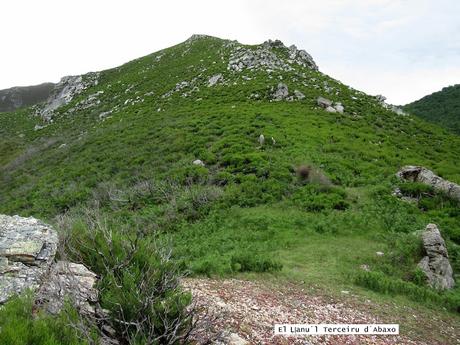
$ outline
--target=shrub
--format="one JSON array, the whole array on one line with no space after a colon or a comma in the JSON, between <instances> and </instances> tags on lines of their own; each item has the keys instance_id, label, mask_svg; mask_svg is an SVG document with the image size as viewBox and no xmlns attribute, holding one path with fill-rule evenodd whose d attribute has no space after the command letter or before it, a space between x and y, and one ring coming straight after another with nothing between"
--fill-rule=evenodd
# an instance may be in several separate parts
<instances>
[{"instance_id":1,"label":"shrub","mask_svg":"<svg viewBox=\"0 0 460 345\"><path fill-rule=\"evenodd\" d=\"M182 274L179 267L171 259L172 251L165 246L160 246L151 238L139 231L111 227L107 220L101 217L97 212L86 210L85 217L77 220L68 219L61 222L61 228L66 230L63 240L66 251L73 259L84 263L101 277L99 284L101 306L109 311L110 321L121 341L130 344L158 343L171 344L186 340L193 325L194 308L190 308L191 300L190 294L183 292L179 285Z\"/></svg>"},{"instance_id":2,"label":"shrub","mask_svg":"<svg viewBox=\"0 0 460 345\"><path fill-rule=\"evenodd\" d=\"M267 272L280 271L282 268L282 264L274 260L252 253L240 253L234 254L231 258L231 266L233 271L240 272Z\"/></svg>"},{"instance_id":3,"label":"shrub","mask_svg":"<svg viewBox=\"0 0 460 345\"><path fill-rule=\"evenodd\" d=\"M346 192L338 187L329 187L325 188L324 186L315 184L309 184L302 187L293 194L292 201L296 206L306 211L314 212L318 212L326 210L346 210L350 205L346 199Z\"/></svg>"},{"instance_id":4,"label":"shrub","mask_svg":"<svg viewBox=\"0 0 460 345\"><path fill-rule=\"evenodd\" d=\"M415 284L398 279L393 279L380 272L373 272L359 271L355 277L355 283L371 290L385 294L394 295L404 295L415 301L422 302L426 302L435 305L439 305L453 311L457 311L460 312L460 297L454 293L444 292L439 292L426 287L422 287Z\"/></svg>"}]
</instances>

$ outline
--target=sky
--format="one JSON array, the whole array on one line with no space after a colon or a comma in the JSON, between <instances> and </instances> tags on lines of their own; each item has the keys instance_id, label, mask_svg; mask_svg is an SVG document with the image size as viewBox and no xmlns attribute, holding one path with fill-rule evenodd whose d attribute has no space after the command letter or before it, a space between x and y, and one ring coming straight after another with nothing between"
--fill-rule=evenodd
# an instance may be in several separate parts
<instances>
[{"instance_id":1,"label":"sky","mask_svg":"<svg viewBox=\"0 0 460 345\"><path fill-rule=\"evenodd\" d=\"M456 0L275 0L169 0L165 1L147 0L2 0L0 15L1 49L0 56L0 88L38 84L47 81L56 82L65 75L73 75L115 67L131 60L184 41L193 34L205 34L239 41L246 44L257 44L269 39L281 39L287 46L294 44L310 53L323 72L355 88L374 95L383 94L391 104L403 104L413 101L447 86L460 83L460 1Z\"/></svg>"}]
</instances>

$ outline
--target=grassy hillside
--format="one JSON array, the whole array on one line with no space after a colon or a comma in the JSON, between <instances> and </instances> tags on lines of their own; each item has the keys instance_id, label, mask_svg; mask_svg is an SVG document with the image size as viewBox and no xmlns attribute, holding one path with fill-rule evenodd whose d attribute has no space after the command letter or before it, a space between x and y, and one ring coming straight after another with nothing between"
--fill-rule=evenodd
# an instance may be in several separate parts
<instances>
[{"instance_id":1,"label":"grassy hillside","mask_svg":"<svg viewBox=\"0 0 460 345\"><path fill-rule=\"evenodd\" d=\"M102 219L105 226L121 234L141 232L144 238L170 242L174 249L174 260L184 269L198 275L226 275L270 272L276 278L302 281L335 291L352 286L363 294L370 289L382 294L400 295L403 301L430 308L454 311L459 307L460 289L442 293L427 288L416 266L422 255L419 232L431 221L438 224L447 243L451 262L456 275L460 274L460 209L457 203L433 192L423 194L418 203L407 203L392 196L393 189L399 185L394 173L403 165L423 165L446 179L460 183L457 161L460 154L460 138L416 117L398 115L382 107L375 98L353 89L305 64L294 62L287 48L278 45L250 46L211 37L195 36L185 42L99 74L98 85L91 86L55 112L53 123L45 123L29 109L0 114L0 213L39 217L85 241L92 237L87 234ZM276 62L273 66L260 65L235 71L230 62L249 52L261 52ZM298 89L306 98L275 101L273 96L280 82L285 83L291 96ZM344 113L330 113L315 104L319 95L344 105ZM98 262L82 249L85 263L98 272ZM214 85L210 79L218 74L222 76ZM369 265L370 273L359 268L362 264ZM203 160L204 166L192 164L195 159ZM260 133L265 136L265 144L259 144ZM36 124L46 127L34 131Z\"/></svg>"},{"instance_id":2,"label":"grassy hillside","mask_svg":"<svg viewBox=\"0 0 460 345\"><path fill-rule=\"evenodd\" d=\"M412 114L431 122L439 125L452 131L457 134L460 134L460 84L443 88L442 90L426 96L415 102L405 105L404 109Z\"/></svg>"}]
</instances>

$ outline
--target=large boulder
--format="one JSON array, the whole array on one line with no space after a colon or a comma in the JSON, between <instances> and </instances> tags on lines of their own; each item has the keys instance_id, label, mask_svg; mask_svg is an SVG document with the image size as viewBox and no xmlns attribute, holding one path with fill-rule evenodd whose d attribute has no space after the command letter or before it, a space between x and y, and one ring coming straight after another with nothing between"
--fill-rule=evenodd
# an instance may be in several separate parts
<instances>
[{"instance_id":1,"label":"large boulder","mask_svg":"<svg viewBox=\"0 0 460 345\"><path fill-rule=\"evenodd\" d=\"M399 179L411 182L416 182L423 183L429 185L435 189L435 190L443 192L447 195L452 198L460 201L460 186L452 182L446 180L434 174L434 172L425 168L421 166L405 166L396 174Z\"/></svg>"},{"instance_id":2,"label":"large boulder","mask_svg":"<svg viewBox=\"0 0 460 345\"><path fill-rule=\"evenodd\" d=\"M96 275L83 265L62 261L54 261L58 244L58 237L56 231L50 226L32 217L26 218L15 216L0 215L0 304L6 303L11 297L29 289L34 291L37 305L43 305L50 313L56 313L61 310L65 298L69 298L74 306L84 313L94 313L93 305L97 300L97 290L95 289Z\"/></svg>"},{"instance_id":3,"label":"large boulder","mask_svg":"<svg viewBox=\"0 0 460 345\"><path fill-rule=\"evenodd\" d=\"M422 236L423 245L426 255L419 263L418 266L425 274L429 285L434 288L441 290L450 289L454 287L455 283L453 277L453 271L448 258L448 255L444 240L441 235L439 230L435 224L428 224Z\"/></svg>"},{"instance_id":4,"label":"large boulder","mask_svg":"<svg viewBox=\"0 0 460 345\"><path fill-rule=\"evenodd\" d=\"M286 84L282 83L278 83L277 87L273 94L273 98L275 101L279 101L284 99L288 97L289 96L289 92L288 87Z\"/></svg>"}]
</instances>

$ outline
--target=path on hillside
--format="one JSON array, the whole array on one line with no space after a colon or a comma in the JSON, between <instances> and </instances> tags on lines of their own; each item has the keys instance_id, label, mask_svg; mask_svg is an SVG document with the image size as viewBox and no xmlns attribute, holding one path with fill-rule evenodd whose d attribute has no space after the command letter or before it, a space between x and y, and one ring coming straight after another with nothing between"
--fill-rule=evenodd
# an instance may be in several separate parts
<instances>
[{"instance_id":1,"label":"path on hillside","mask_svg":"<svg viewBox=\"0 0 460 345\"><path fill-rule=\"evenodd\" d=\"M192 292L203 314L207 310L207 315L199 326L193 337L197 344L204 344L206 339L223 332L231 335L232 341L213 342L214 343L240 345L247 344L328 344L332 345L359 344L389 344L446 345L445 341L441 342L434 335L431 339L418 335L417 337L425 340L413 340L404 335L394 336L324 336L294 337L274 336L273 327L275 323L392 323L396 323L394 317L388 315L383 318L373 315L364 304L357 306L350 297L350 303L344 298L339 301L330 297L320 296L312 290L305 290L301 286L288 283L281 285L267 282L247 281L232 279L219 280L209 279L186 279L182 284ZM427 333L444 332L444 336L450 339L452 344L460 344L460 326L441 320L423 319L423 315L410 315L410 317L421 318L419 327L434 327ZM401 333L404 333L404 326L401 324ZM212 318L211 322L203 321ZM372 301L364 301L370 305Z\"/></svg>"}]
</instances>

